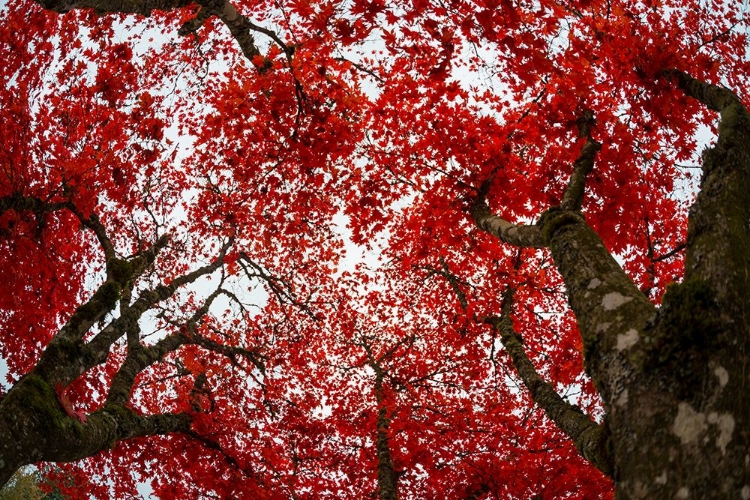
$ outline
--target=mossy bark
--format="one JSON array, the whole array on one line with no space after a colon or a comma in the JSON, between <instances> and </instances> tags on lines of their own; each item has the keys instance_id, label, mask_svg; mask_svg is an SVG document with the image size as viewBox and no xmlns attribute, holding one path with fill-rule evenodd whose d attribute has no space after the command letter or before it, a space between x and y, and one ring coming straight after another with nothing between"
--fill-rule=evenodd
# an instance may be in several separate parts
<instances>
[{"instance_id":1,"label":"mossy bark","mask_svg":"<svg viewBox=\"0 0 750 500\"><path fill-rule=\"evenodd\" d=\"M140 416L121 405L107 405L98 411L88 415L85 422L70 417L57 399L54 389L39 375L32 373L18 382L0 402L0 484L4 484L19 467L39 461L69 462L92 456L100 451L111 448L117 441L138 436L190 431L190 417L186 414L171 414L147 416Z\"/></svg>"},{"instance_id":2,"label":"mossy bark","mask_svg":"<svg viewBox=\"0 0 750 500\"><path fill-rule=\"evenodd\" d=\"M480 198L471 211L477 226L511 244L519 246L548 246L566 285L570 305L576 316L583 341L585 365L603 399L613 462L612 474L618 499L750 499L750 294L750 116L737 97L728 90L693 79L683 72L663 72L687 93L721 115L718 142L704 154L701 190L690 212L683 283L671 285L658 311L643 295L615 261L572 202L548 211L535 226L517 226L492 214ZM537 404L546 405L556 397L530 373L513 335L506 335L506 346L520 374L532 383L527 383ZM580 180L574 176L565 198L577 201L582 190ZM567 429L565 419L557 416L558 425L575 440L575 427Z\"/></svg>"},{"instance_id":3,"label":"mossy bark","mask_svg":"<svg viewBox=\"0 0 750 500\"><path fill-rule=\"evenodd\" d=\"M215 261L174 279L168 284L143 291L132 304L121 299L121 290L131 288L132 282L152 264L159 251L168 241L168 237L160 237L153 246L127 261L108 259L108 278L87 302L79 306L46 348L32 371L16 383L0 402L0 485L5 483L20 466L40 461L61 462L80 460L112 447L118 441L139 436L158 435L176 432L191 433L191 416L185 413L175 414L138 415L127 408L133 383L139 372L186 343L199 343L202 347L230 356L245 356L262 367L252 352L214 343L195 334L188 336L181 333L168 336L151 346L143 346L138 335L139 323L143 313L174 294L177 289L213 272L223 265L224 255L234 241L227 241ZM85 372L107 360L112 344L128 334L128 356L114 377L106 402L103 408L79 418L71 409L62 407L58 393ZM120 299L120 316L113 319L86 343L84 338L92 323L100 320L115 307ZM208 311L211 302L220 293L217 289L195 313L188 326L197 324ZM136 332L134 340L129 337L130 332ZM109 241L104 233L99 239Z\"/></svg>"},{"instance_id":4,"label":"mossy bark","mask_svg":"<svg viewBox=\"0 0 750 500\"><path fill-rule=\"evenodd\" d=\"M750 120L747 112L730 91L701 83L681 74L678 82L687 92L721 113L720 134L716 146L704 153L702 188L690 213L684 282L671 286L658 313L616 264L592 229L584 221L565 211L552 212L540 222L557 266L563 276L584 342L586 367L604 400L615 460L614 475L617 499L705 499L750 498L750 404L747 398L750 381L750 251Z\"/></svg>"}]
</instances>

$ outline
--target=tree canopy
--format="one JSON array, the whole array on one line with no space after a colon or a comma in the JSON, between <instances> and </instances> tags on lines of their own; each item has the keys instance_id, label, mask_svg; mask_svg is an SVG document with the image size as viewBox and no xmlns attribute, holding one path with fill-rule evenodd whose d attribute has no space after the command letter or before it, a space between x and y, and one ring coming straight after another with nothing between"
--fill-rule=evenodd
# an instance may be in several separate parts
<instances>
[{"instance_id":1,"label":"tree canopy","mask_svg":"<svg viewBox=\"0 0 750 500\"><path fill-rule=\"evenodd\" d=\"M53 462L44 482L70 497L123 498L145 482L159 498L678 498L750 498L750 405L746 404L750 358L750 118L747 2L691 0L348 0L23 0L0 10L0 280L0 355L7 365L7 384L0 400L0 484L26 464Z\"/></svg>"}]
</instances>

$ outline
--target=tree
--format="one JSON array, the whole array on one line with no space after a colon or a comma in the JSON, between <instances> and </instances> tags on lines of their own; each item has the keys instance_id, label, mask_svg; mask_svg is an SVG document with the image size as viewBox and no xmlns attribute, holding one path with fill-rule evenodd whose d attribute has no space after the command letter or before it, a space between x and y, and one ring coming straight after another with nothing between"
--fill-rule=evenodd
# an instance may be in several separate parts
<instances>
[{"instance_id":1,"label":"tree","mask_svg":"<svg viewBox=\"0 0 750 500\"><path fill-rule=\"evenodd\" d=\"M43 492L37 487L37 479L33 473L24 472L19 469L13 476L6 486L0 492L0 498L7 500L41 500L44 496Z\"/></svg>"},{"instance_id":2,"label":"tree","mask_svg":"<svg viewBox=\"0 0 750 500\"><path fill-rule=\"evenodd\" d=\"M0 298L0 353L8 363L10 389L0 401L0 483L26 463L56 462L48 476L64 495L119 498L147 480L159 497L358 498L602 498L750 498L750 406L746 404L750 286L750 119L746 108L748 6L740 2L644 0L386 2L376 1L174 1L42 0L8 5L2 13L2 148L0 152L0 273L7 284ZM355 247L380 254L379 263L346 268L343 257ZM716 134L716 140L699 154L696 136L701 126Z\"/></svg>"},{"instance_id":3,"label":"tree","mask_svg":"<svg viewBox=\"0 0 750 500\"><path fill-rule=\"evenodd\" d=\"M45 481L43 477L43 472L26 468L22 468L17 471L0 491L0 498L4 500L63 500L54 486Z\"/></svg>"}]
</instances>

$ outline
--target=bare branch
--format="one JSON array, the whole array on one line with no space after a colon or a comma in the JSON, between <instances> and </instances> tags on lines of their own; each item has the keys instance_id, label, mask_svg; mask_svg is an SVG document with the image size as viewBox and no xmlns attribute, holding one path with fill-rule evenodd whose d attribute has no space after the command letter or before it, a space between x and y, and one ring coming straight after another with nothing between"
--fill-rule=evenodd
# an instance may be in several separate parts
<instances>
[{"instance_id":1,"label":"bare branch","mask_svg":"<svg viewBox=\"0 0 750 500\"><path fill-rule=\"evenodd\" d=\"M225 24L241 49L244 56L250 61L261 54L255 42L252 32L262 33L270 38L283 49L289 59L293 53L294 48L287 45L272 31L252 23L249 18L239 13L234 5L229 0L197 0L200 8L195 17L183 25L179 31L179 35L187 35L198 31L210 17L216 16ZM194 0L40 0L36 1L46 9L60 13L65 13L75 9L93 8L99 14L110 13L136 14L149 17L153 11L169 11L187 7L194 4ZM268 69L262 65L261 70Z\"/></svg>"},{"instance_id":2,"label":"bare branch","mask_svg":"<svg viewBox=\"0 0 750 500\"><path fill-rule=\"evenodd\" d=\"M289 282L283 278L273 275L269 272L261 265L252 260L245 252L241 252L237 261L242 268L248 278L255 278L263 280L281 304L287 303L298 307L312 319L317 320L316 316L312 310L307 304L296 298L293 288Z\"/></svg>"},{"instance_id":3,"label":"bare branch","mask_svg":"<svg viewBox=\"0 0 750 500\"><path fill-rule=\"evenodd\" d=\"M664 254L653 258L653 262L661 262L667 260L671 258L680 252L686 249L687 245L684 242L677 245L676 247Z\"/></svg>"},{"instance_id":4,"label":"bare branch","mask_svg":"<svg viewBox=\"0 0 750 500\"><path fill-rule=\"evenodd\" d=\"M180 34L185 35L197 31L209 17L213 15L217 16L228 28L240 47L245 57L250 61L261 54L255 43L255 40L251 32L255 26L251 23L247 17L240 15L232 3L227 0L200 0L197 2L201 7L201 9L193 20L189 21L181 27Z\"/></svg>"},{"instance_id":5,"label":"bare branch","mask_svg":"<svg viewBox=\"0 0 750 500\"><path fill-rule=\"evenodd\" d=\"M67 210L74 214L84 226L92 230L101 244L105 254L105 259L115 257L114 248L105 228L95 213L86 218L70 200L63 201L51 202L35 196L25 196L19 193L15 193L0 198L0 215L9 210L13 210L17 212L30 211L38 216L47 213L63 210Z\"/></svg>"},{"instance_id":6,"label":"bare branch","mask_svg":"<svg viewBox=\"0 0 750 500\"><path fill-rule=\"evenodd\" d=\"M350 60L344 57L337 57L336 60L339 61L346 62L352 65L353 68L370 76L374 79L380 83L384 83L385 82L384 78L379 75L372 70L360 64Z\"/></svg>"},{"instance_id":7,"label":"bare branch","mask_svg":"<svg viewBox=\"0 0 750 500\"><path fill-rule=\"evenodd\" d=\"M243 466L240 462L231 455L216 441L192 431L185 433L192 438L198 441L207 448L218 452L231 467L241 472L245 475L255 480L259 485L263 485L264 481L262 477L247 466Z\"/></svg>"}]
</instances>

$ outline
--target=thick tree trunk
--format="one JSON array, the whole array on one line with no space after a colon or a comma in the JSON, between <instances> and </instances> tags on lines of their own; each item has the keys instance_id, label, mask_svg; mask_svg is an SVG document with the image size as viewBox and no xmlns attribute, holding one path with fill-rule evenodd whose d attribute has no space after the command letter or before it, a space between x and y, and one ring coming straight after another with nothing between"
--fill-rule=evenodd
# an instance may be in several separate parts
<instances>
[{"instance_id":1,"label":"thick tree trunk","mask_svg":"<svg viewBox=\"0 0 750 500\"><path fill-rule=\"evenodd\" d=\"M549 210L535 226L517 226L490 213L481 193L471 212L478 227L516 246L548 246L564 280L583 340L585 365L604 401L607 443L591 443L613 458L617 499L750 499L750 275L750 115L735 95L726 89L701 82L681 72L670 71L663 74L675 80L686 93L722 115L717 145L704 153L701 190L690 212L684 280L668 289L659 310L652 305L617 264L579 211L585 175L590 170L598 145L590 136L572 175L561 207ZM553 403L558 399L538 380L512 332L505 334L506 347L534 399L577 443L576 426L570 426Z\"/></svg>"},{"instance_id":2,"label":"thick tree trunk","mask_svg":"<svg viewBox=\"0 0 750 500\"><path fill-rule=\"evenodd\" d=\"M700 83L680 73L679 82L687 92L721 113L720 137L715 147L705 153L700 193L690 213L685 276L682 284L670 286L658 314L625 276L586 223L571 212L556 212L541 221L556 263L566 283L572 307L584 339L586 366L605 402L615 461L616 498L621 499L750 499L750 346L750 251L750 119L745 109L729 91Z\"/></svg>"}]
</instances>

